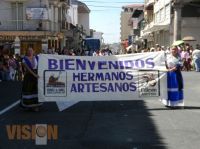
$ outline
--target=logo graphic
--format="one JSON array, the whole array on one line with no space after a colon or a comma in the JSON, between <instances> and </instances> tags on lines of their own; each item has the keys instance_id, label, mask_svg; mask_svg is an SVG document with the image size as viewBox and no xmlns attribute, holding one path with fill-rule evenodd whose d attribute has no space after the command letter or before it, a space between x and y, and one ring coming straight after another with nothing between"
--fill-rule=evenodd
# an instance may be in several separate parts
<instances>
[{"instance_id":1,"label":"logo graphic","mask_svg":"<svg viewBox=\"0 0 200 149\"><path fill-rule=\"evenodd\" d=\"M35 144L38 145L46 145L47 143L47 125L45 124L36 124L36 131Z\"/></svg>"},{"instance_id":2,"label":"logo graphic","mask_svg":"<svg viewBox=\"0 0 200 149\"><path fill-rule=\"evenodd\" d=\"M57 77L53 76L55 75L53 74L49 77L47 87L65 87L65 83L63 82L59 82L59 79L62 72L60 71L58 76Z\"/></svg>"},{"instance_id":3,"label":"logo graphic","mask_svg":"<svg viewBox=\"0 0 200 149\"><path fill-rule=\"evenodd\" d=\"M154 97L159 96L160 92L159 85L159 81L161 81L157 78L159 78L159 72L157 71L139 71L138 76L138 86L139 96L142 97Z\"/></svg>"},{"instance_id":4,"label":"logo graphic","mask_svg":"<svg viewBox=\"0 0 200 149\"><path fill-rule=\"evenodd\" d=\"M157 83L155 78L155 74L151 73L145 73L142 77L144 82L146 82L146 85L149 86L153 87L156 86Z\"/></svg>"},{"instance_id":5,"label":"logo graphic","mask_svg":"<svg viewBox=\"0 0 200 149\"><path fill-rule=\"evenodd\" d=\"M45 82L44 86L45 90L45 96L50 97L57 97L55 96L63 97L67 95L66 85L67 83L66 72L64 71L51 71L47 70L49 71L45 71L44 76Z\"/></svg>"},{"instance_id":6,"label":"logo graphic","mask_svg":"<svg viewBox=\"0 0 200 149\"><path fill-rule=\"evenodd\" d=\"M34 125L6 125L6 129L9 141L10 140L35 140L35 144L38 145L47 145L47 140L57 140L58 138L58 126L56 125L38 124Z\"/></svg>"},{"instance_id":7,"label":"logo graphic","mask_svg":"<svg viewBox=\"0 0 200 149\"><path fill-rule=\"evenodd\" d=\"M42 137L43 137L47 134L47 130L46 125L44 126L40 125L36 127L36 132L37 136Z\"/></svg>"}]
</instances>

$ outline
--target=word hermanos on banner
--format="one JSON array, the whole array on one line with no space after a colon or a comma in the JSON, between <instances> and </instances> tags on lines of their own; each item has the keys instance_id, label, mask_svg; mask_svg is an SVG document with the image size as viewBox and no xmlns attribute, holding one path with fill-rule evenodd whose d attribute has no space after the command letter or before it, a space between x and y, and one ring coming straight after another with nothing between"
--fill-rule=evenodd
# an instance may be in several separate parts
<instances>
[{"instance_id":1,"label":"word hermanos on banner","mask_svg":"<svg viewBox=\"0 0 200 149\"><path fill-rule=\"evenodd\" d=\"M125 82L133 80L134 76L133 76L131 71L127 71L129 72L114 72L108 73L110 72L104 73L73 73L73 82L75 82L86 81L82 83L73 83L71 88L71 92L83 92L81 93L88 92L126 92L128 91L135 92L137 88L135 82ZM115 81L115 83L107 82L108 81ZM86 82L97 82L95 83L84 83ZM117 81L119 82L116 82ZM102 83L99 83L100 82Z\"/></svg>"}]
</instances>

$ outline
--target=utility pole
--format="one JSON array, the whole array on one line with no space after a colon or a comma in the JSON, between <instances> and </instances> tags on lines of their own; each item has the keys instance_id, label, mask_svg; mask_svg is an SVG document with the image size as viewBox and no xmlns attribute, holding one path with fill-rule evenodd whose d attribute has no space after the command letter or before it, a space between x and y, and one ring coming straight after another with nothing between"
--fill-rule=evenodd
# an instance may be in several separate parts
<instances>
[{"instance_id":1,"label":"utility pole","mask_svg":"<svg viewBox=\"0 0 200 149\"><path fill-rule=\"evenodd\" d=\"M179 40L181 40L181 23L182 25L181 21L182 17L181 19L181 11L183 4L184 3L180 1L182 0L174 0L173 6L174 8L174 41Z\"/></svg>"}]
</instances>

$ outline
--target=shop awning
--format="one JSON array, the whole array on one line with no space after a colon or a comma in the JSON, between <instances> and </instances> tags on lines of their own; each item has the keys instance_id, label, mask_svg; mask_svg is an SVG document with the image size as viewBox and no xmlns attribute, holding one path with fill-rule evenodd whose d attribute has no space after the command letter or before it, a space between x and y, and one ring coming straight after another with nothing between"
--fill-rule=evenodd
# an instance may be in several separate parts
<instances>
[{"instance_id":1,"label":"shop awning","mask_svg":"<svg viewBox=\"0 0 200 149\"><path fill-rule=\"evenodd\" d=\"M150 33L162 30L169 30L170 25L168 24L164 25L154 25L150 28L147 29L143 31L145 35L145 33Z\"/></svg>"},{"instance_id":2,"label":"shop awning","mask_svg":"<svg viewBox=\"0 0 200 149\"><path fill-rule=\"evenodd\" d=\"M150 27L150 31L153 32L163 30L168 30L170 26L168 25L154 25L151 29Z\"/></svg>"}]
</instances>

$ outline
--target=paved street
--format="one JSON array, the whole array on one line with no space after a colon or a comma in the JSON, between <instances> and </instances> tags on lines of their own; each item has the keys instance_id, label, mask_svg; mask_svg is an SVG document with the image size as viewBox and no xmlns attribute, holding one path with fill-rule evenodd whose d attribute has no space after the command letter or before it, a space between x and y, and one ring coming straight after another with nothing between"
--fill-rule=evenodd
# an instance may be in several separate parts
<instances>
[{"instance_id":1,"label":"paved street","mask_svg":"<svg viewBox=\"0 0 200 149\"><path fill-rule=\"evenodd\" d=\"M198 149L200 145L200 93L199 91L200 73L192 72L184 72L185 88L185 102L186 108L182 110L170 110L166 108L157 100L120 101L104 102L81 102L62 112L59 112L55 103L45 103L40 112L31 112L22 110L18 105L6 112L0 115L0 149L8 149L12 148L19 149L52 148L61 149L149 149L153 148L166 149ZM12 125L14 124L23 125L40 124L53 124L58 125L58 140L49 140L47 146L36 146L34 140L9 140L6 130L6 125ZM8 83L0 82L0 111L1 111L13 103L20 99L20 83Z\"/></svg>"}]
</instances>

